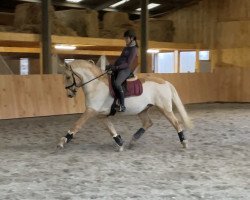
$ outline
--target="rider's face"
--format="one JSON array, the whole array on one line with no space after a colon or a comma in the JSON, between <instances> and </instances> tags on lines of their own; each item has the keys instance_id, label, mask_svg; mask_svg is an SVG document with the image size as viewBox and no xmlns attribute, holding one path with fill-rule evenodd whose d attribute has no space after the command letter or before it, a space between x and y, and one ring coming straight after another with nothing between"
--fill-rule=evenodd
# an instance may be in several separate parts
<instances>
[{"instance_id":1,"label":"rider's face","mask_svg":"<svg viewBox=\"0 0 250 200\"><path fill-rule=\"evenodd\" d=\"M131 43L132 39L133 38L128 37L124 37L124 38L126 45L129 45Z\"/></svg>"}]
</instances>

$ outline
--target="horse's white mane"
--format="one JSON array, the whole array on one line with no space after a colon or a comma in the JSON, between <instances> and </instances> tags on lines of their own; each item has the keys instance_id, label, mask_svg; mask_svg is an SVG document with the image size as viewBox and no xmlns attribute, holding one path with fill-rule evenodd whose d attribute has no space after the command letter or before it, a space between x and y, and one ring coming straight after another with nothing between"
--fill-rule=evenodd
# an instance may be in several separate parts
<instances>
[{"instance_id":1,"label":"horse's white mane","mask_svg":"<svg viewBox=\"0 0 250 200\"><path fill-rule=\"evenodd\" d=\"M73 69L80 68L84 68L92 70L90 71L96 71L94 72L100 74L102 72L100 68L96 66L94 62L93 61L85 60L75 60L69 63L72 68Z\"/></svg>"},{"instance_id":2,"label":"horse's white mane","mask_svg":"<svg viewBox=\"0 0 250 200\"><path fill-rule=\"evenodd\" d=\"M106 65L110 64L109 63L109 62L106 56L104 55L100 56L100 57L96 63L92 60L75 60L71 62L67 63L72 66L73 69L78 68L88 68L95 69L95 68L98 69L94 71L98 72L96 71L100 72L98 73L105 71Z\"/></svg>"}]
</instances>

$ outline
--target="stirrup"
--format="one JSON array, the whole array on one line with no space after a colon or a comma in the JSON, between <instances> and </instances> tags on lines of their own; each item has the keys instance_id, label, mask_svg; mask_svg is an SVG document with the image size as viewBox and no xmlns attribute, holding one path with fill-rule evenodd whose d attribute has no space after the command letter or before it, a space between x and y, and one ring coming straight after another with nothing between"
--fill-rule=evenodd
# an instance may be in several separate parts
<instances>
[{"instance_id":1,"label":"stirrup","mask_svg":"<svg viewBox=\"0 0 250 200\"><path fill-rule=\"evenodd\" d=\"M125 112L126 111L126 107L122 105L120 105L120 107L118 111L119 112Z\"/></svg>"}]
</instances>

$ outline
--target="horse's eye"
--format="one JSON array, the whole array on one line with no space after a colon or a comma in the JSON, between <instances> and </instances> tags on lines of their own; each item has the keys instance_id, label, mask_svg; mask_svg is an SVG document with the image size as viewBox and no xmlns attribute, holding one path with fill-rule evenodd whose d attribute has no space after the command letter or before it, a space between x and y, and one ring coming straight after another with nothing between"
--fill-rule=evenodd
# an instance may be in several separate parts
<instances>
[{"instance_id":1,"label":"horse's eye","mask_svg":"<svg viewBox=\"0 0 250 200\"><path fill-rule=\"evenodd\" d=\"M66 76L66 79L69 80L70 78L70 76Z\"/></svg>"}]
</instances>

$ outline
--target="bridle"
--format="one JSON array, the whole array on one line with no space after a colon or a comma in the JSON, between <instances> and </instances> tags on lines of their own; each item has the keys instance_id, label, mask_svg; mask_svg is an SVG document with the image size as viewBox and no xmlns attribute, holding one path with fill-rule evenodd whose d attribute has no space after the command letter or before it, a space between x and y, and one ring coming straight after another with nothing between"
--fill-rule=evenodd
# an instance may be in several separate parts
<instances>
[{"instance_id":1,"label":"bridle","mask_svg":"<svg viewBox=\"0 0 250 200\"><path fill-rule=\"evenodd\" d=\"M81 77L76 73L73 71L71 66L67 64L65 65L69 66L69 70L70 70L72 74L73 82L71 85L65 87L65 89L69 89L70 90L74 93L76 93L76 89L72 89L73 85L74 86L77 88L81 87L95 80L96 79L97 79L106 74L109 73L109 70L106 70L105 72L98 76L90 80L79 85L77 85L75 78L75 76L82 81Z\"/></svg>"}]
</instances>

